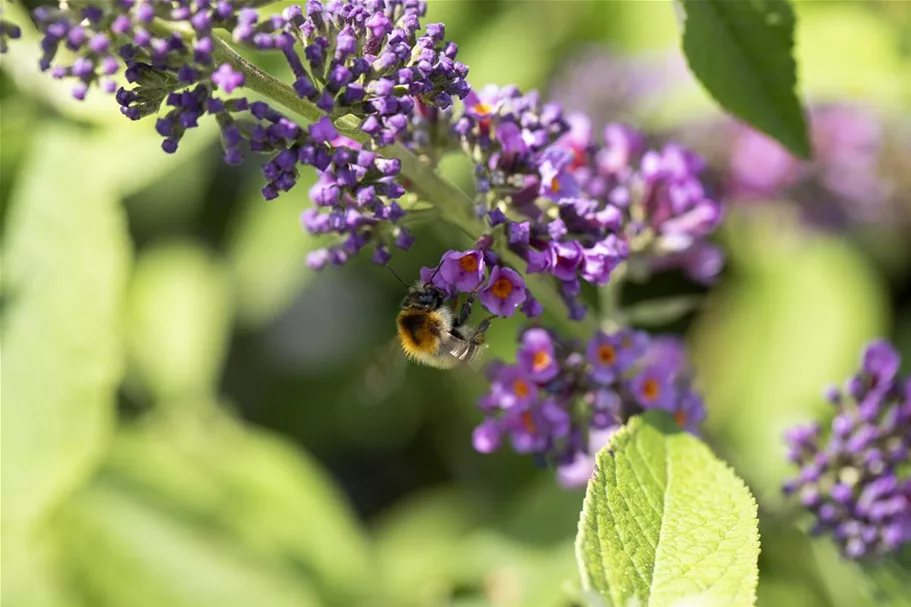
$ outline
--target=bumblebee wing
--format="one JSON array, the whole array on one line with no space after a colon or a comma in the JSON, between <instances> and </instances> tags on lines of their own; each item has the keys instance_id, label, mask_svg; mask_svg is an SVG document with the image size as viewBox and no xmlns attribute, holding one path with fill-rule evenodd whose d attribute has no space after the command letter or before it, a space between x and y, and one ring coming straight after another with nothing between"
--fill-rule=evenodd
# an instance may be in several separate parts
<instances>
[{"instance_id":1,"label":"bumblebee wing","mask_svg":"<svg viewBox=\"0 0 911 607\"><path fill-rule=\"evenodd\" d=\"M364 360L361 373L355 377L354 381L350 388L342 392L342 397L347 402L355 401L364 405L373 406L379 404L391 396L403 383L407 369L407 359L402 355L399 340L394 338L390 342L374 348Z\"/></svg>"},{"instance_id":2,"label":"bumblebee wing","mask_svg":"<svg viewBox=\"0 0 911 607\"><path fill-rule=\"evenodd\" d=\"M479 362L481 353L485 346L482 344L473 343L460 338L454 335L449 335L443 342L441 346L441 354L453 359L453 366L466 363L470 364L474 368Z\"/></svg>"}]
</instances>

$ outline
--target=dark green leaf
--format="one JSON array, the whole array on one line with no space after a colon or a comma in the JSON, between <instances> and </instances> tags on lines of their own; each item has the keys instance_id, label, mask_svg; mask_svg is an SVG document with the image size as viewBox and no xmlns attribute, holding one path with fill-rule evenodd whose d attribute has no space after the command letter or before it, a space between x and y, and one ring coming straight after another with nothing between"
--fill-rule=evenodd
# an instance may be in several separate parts
<instances>
[{"instance_id":1,"label":"dark green leaf","mask_svg":"<svg viewBox=\"0 0 911 607\"><path fill-rule=\"evenodd\" d=\"M806 122L796 91L796 63L793 56L795 17L791 6L784 0L681 0L685 13L685 26L683 46L690 68L712 96L728 111L779 141L798 157L809 158L810 152Z\"/></svg>"}]
</instances>

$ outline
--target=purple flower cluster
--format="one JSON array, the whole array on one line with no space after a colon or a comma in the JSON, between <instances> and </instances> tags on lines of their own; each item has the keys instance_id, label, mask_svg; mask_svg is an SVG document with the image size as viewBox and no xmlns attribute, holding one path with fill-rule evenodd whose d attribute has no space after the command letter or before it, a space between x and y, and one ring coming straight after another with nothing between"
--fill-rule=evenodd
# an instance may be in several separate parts
<instances>
[{"instance_id":1,"label":"purple flower cluster","mask_svg":"<svg viewBox=\"0 0 911 607\"><path fill-rule=\"evenodd\" d=\"M474 431L474 447L482 453L493 452L507 437L516 452L533 454L545 462L556 465L559 482L568 488L584 485L589 479L597 452L615 430L632 416L650 408L668 411L683 429L696 433L706 415L702 398L693 390L682 344L674 338L650 338L646 333L625 329L611 334L597 333L583 350L573 343L560 340L542 328L531 328L523 332L515 364L496 363L490 367L491 389L478 403L486 418Z\"/></svg>"},{"instance_id":2,"label":"purple flower cluster","mask_svg":"<svg viewBox=\"0 0 911 607\"><path fill-rule=\"evenodd\" d=\"M468 94L467 68L455 60L457 45L444 41L444 27L438 23L428 25L423 36L417 35L426 4L415 0L336 0L326 4L309 0L304 8L293 3L281 13L262 20L255 8L261 0L116 0L106 3L90 4L79 10L42 7L35 11L36 19L44 34L42 68L48 70L61 44L77 54L73 65L55 67L54 77L74 77L79 80L73 95L83 99L90 85L99 82L108 93L117 89L112 77L119 69L118 54L128 68L151 68L171 75L154 96L160 101L172 90L211 79L228 93L241 84L228 70L219 73L213 57L216 47L214 29L230 31L234 42L252 49L281 51L294 73L294 90L330 116L352 114L362 118L361 129L382 145L390 144L407 128L416 102L444 108ZM158 110L154 102L136 106L127 102L124 113L135 119ZM193 31L192 41L176 31ZM145 84L133 77L127 69L127 81Z\"/></svg>"},{"instance_id":3,"label":"purple flower cluster","mask_svg":"<svg viewBox=\"0 0 911 607\"><path fill-rule=\"evenodd\" d=\"M721 205L707 194L700 177L705 165L692 151L672 143L659 150L645 150L643 135L623 124L608 124L600 141L595 141L589 120L583 115L564 116L557 104L542 105L535 94L522 95L514 88L487 87L466 97L462 115L455 118L454 129L466 153L477 160L478 213L486 218L492 238L502 238L510 250L524 259L528 273L547 273L555 278L572 319L580 319L587 311L578 301L582 280L602 287L620 263L629 260L639 276L644 271L681 267L697 280L710 281L720 270L723 260L719 249L705 241L722 220Z\"/></svg>"},{"instance_id":4,"label":"purple flower cluster","mask_svg":"<svg viewBox=\"0 0 911 607\"><path fill-rule=\"evenodd\" d=\"M319 178L310 191L310 197L315 205L301 214L301 224L311 234L337 233L345 238L340 245L326 249L319 249L310 253L307 262L312 269L320 269L328 263L340 265L356 254L370 241L375 245L373 261L384 266L390 258L389 244L407 251L414 239L406 229L396 224L406 213L394 200L402 196L405 191L395 180L400 170L399 160L382 158L375 152L362 148L352 141L347 141L347 146L340 145L343 140L326 117L318 123L310 127L311 137L333 144L327 151L309 146L299 146L295 151L299 162L315 166L319 172ZM281 176L283 169L282 152L273 159L271 170ZM293 156L288 159L287 166L293 166Z\"/></svg>"},{"instance_id":5,"label":"purple flower cluster","mask_svg":"<svg viewBox=\"0 0 911 607\"><path fill-rule=\"evenodd\" d=\"M421 278L423 282L433 284L441 288L452 297L461 292L476 293L481 303L494 315L504 317L512 316L518 308L531 317L541 314L540 306L527 291L525 283L520 274L510 268L503 266L492 252L479 248L466 251L447 251L437 268L422 267Z\"/></svg>"},{"instance_id":6,"label":"purple flower cluster","mask_svg":"<svg viewBox=\"0 0 911 607\"><path fill-rule=\"evenodd\" d=\"M787 199L796 202L805 218L813 225L828 227L843 227L849 223L881 221L888 216L889 187L880 174L879 166L884 146L883 124L871 111L861 106L847 105L831 105L812 108L808 114L815 158L810 162L798 160L774 140L744 125L732 126L730 148L725 155L727 196L743 202Z\"/></svg>"},{"instance_id":7,"label":"purple flower cluster","mask_svg":"<svg viewBox=\"0 0 911 607\"><path fill-rule=\"evenodd\" d=\"M470 90L466 79L468 67L456 61L457 46L446 40L443 24L427 24L423 36L418 36L419 18L425 14L426 3L413 0L351 0L347 3L333 2L323 5L315 0L309 0L304 13L299 6L290 6L282 13L288 27L303 49L303 61L293 46L293 40L281 47L295 76L294 88L300 96L313 102L323 111L362 116L361 129L382 145L390 144L407 131L416 104L442 108L451 107L454 98L464 98Z\"/></svg>"},{"instance_id":8,"label":"purple flower cluster","mask_svg":"<svg viewBox=\"0 0 911 607\"><path fill-rule=\"evenodd\" d=\"M814 534L831 534L845 556L852 559L873 558L895 551L911 541L911 475L908 468L911 457L911 379L898 377L900 357L887 342L879 341L868 346L864 353L860 371L846 383L844 390L831 388L826 396L835 408L836 414L826 429L818 423L792 428L786 435L790 460L800 466L799 474L784 484L784 493L797 495L800 501L815 517Z\"/></svg>"},{"instance_id":9,"label":"purple flower cluster","mask_svg":"<svg viewBox=\"0 0 911 607\"><path fill-rule=\"evenodd\" d=\"M296 185L300 165L315 167L320 177L310 192L315 206L302 215L302 223L310 233L337 233L344 239L338 246L313 252L308 261L313 268L342 263L373 240L375 262L386 263L390 244L406 250L411 244L412 236L396 223L405 213L394 201L405 192L395 180L400 168L398 161L385 159L352 140L340 137L328 118L350 114L361 118L361 128L378 145L386 145L405 135L415 106L436 111L467 95L466 67L455 61L457 46L445 42L443 25L427 25L423 36L417 36L426 4L415 0L350 0L287 6L281 14L262 19L256 9L262 0L118 0L72 8L39 7L34 15L43 33L41 69L50 69L61 46L75 55L72 65L53 64L53 77L77 79L72 93L81 100L93 84L111 93L118 88L113 76L125 65L124 78L135 87L116 90L123 115L135 120L166 110L155 122L165 152L175 153L183 136L208 114L220 125L226 163L241 164L246 150L269 155L262 169L267 182L262 195L268 200ZM230 96L245 84L244 75L229 63L216 61L218 47L213 30L229 30L235 43L257 50L281 51L294 73L293 90L325 113L328 117L305 129L265 103Z\"/></svg>"}]
</instances>

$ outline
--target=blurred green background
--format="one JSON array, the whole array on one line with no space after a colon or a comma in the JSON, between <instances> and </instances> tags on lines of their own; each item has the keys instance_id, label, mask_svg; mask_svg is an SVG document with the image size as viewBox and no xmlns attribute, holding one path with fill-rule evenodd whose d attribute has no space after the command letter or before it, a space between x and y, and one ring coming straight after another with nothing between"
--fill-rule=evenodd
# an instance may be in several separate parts
<instances>
[{"instance_id":1,"label":"blurred green background","mask_svg":"<svg viewBox=\"0 0 911 607\"><path fill-rule=\"evenodd\" d=\"M121 606L570 606L577 579L572 545L583 493L558 489L550 472L506 451L488 457L472 452L469 433L480 418L474 403L486 387L482 375L409 367L401 381L367 385L371 362L385 353L402 289L394 277L363 259L315 274L304 263L307 251L322 244L298 227L312 175L274 202L264 202L256 161L238 170L222 164L214 124L190 133L175 156L162 154L150 120L134 124L120 117L114 100L93 91L87 104L71 101L64 86L37 72L36 33L28 28L0 65L0 213L2 233L2 602L10 607ZM672 274L626 290L629 302L681 292L706 293L704 309L658 329L686 336L709 408L707 440L746 480L760 500L762 543L759 600L764 607L867 605L867 584L859 571L840 562L829 543L807 539L800 517L777 493L788 471L780 438L782 428L825 411L820 392L850 374L867 339L886 335L911 359L910 246L905 218L835 233L811 229L796 219L786 200L733 211L719 239L730 255L720 284L705 291ZM617 62L658 53L673 58L679 34L670 2L547 2L431 0L426 22L444 22L476 87L490 82L551 91L585 52L612 52ZM798 56L803 91L812 102L861 101L888 125L899 125L911 102L911 5L904 2L798 2ZM720 119L719 112L684 71L659 72L651 95L623 98L623 79L594 79L592 90L621 116L657 134L686 133L688 126ZM448 248L467 246L458 236L421 227L415 247L392 260L399 273L412 277ZM490 357L512 357L517 320L492 328ZM444 169L462 188L471 188L464 164L453 161Z\"/></svg>"}]
</instances>

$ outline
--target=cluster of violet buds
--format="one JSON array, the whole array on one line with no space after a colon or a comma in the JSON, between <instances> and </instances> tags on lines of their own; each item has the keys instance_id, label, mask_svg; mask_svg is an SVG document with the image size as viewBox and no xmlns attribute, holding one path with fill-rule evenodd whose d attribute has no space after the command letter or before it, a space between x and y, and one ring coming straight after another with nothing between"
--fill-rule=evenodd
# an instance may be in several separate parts
<instances>
[{"instance_id":1,"label":"cluster of violet buds","mask_svg":"<svg viewBox=\"0 0 911 607\"><path fill-rule=\"evenodd\" d=\"M836 411L831 423L824 426L818 423L794 427L786 435L790 460L800 466L799 474L784 484L785 493L794 494L815 518L812 534L831 534L845 556L852 559L875 558L894 552L911 541L911 432L911 378L899 378L900 356L887 342L879 341L868 346L864 353L860 371L848 381L844 389L831 388L826 395Z\"/></svg>"},{"instance_id":2,"label":"cluster of violet buds","mask_svg":"<svg viewBox=\"0 0 911 607\"><path fill-rule=\"evenodd\" d=\"M705 406L700 396L694 391L682 344L674 338L651 338L644 332L624 329L608 334L596 333L584 348L575 343L557 338L551 332L541 328L529 328L522 333L516 364L496 363L490 366L491 389L478 403L486 418L475 430L473 440L476 450L485 453L493 452L507 437L516 452L534 454L542 463L556 466L558 479L566 487L584 486L593 471L595 453L606 444L611 434L632 416L652 408L669 412L681 428L696 434L705 416Z\"/></svg>"},{"instance_id":3,"label":"cluster of violet buds","mask_svg":"<svg viewBox=\"0 0 911 607\"><path fill-rule=\"evenodd\" d=\"M175 153L184 134L208 114L220 125L225 162L240 165L247 150L269 156L262 169L267 182L262 195L268 200L295 186L301 165L316 168L320 181L311 193L317 209L302 216L303 226L312 233L336 232L342 239L340 245L313 253L308 261L312 267L342 263L373 241L375 262L386 263L390 244L407 250L412 236L397 223L405 211L393 201L405 192L395 181L399 161L387 160L372 149L393 143L410 125L415 106L446 108L468 93L467 68L455 60L457 46L445 42L443 25L429 25L418 35L426 4L412 0L354 0L287 5L282 12L262 19L257 10L262 0L119 0L62 7L41 6L33 14L43 35L41 69L50 69L53 77L74 79L73 95L80 100L95 86L115 95L125 117L135 120L167 110L155 123L165 152ZM251 50L281 52L294 73L293 91L327 117L317 125L304 129L265 102L230 96L247 82L236 61L220 50L226 44L216 37L215 30L230 32L233 42ZM340 138L329 119L348 115L357 117L360 131L377 145L365 147L352 139ZM132 89L117 85L119 70ZM57 61L64 47L72 62Z\"/></svg>"}]
</instances>

